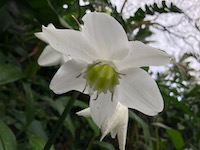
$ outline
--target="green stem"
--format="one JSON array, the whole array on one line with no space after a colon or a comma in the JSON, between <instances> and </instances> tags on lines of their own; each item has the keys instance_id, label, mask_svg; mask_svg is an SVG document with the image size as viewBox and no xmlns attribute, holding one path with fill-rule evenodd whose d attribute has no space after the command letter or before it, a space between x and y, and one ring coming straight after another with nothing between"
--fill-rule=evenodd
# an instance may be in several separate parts
<instances>
[{"instance_id":1,"label":"green stem","mask_svg":"<svg viewBox=\"0 0 200 150\"><path fill-rule=\"evenodd\" d=\"M79 92L74 91L68 103L59 119L53 132L47 142L43 150L49 150L54 142L56 138L57 137L61 127L62 127L63 124L73 105L79 94Z\"/></svg>"}]
</instances>

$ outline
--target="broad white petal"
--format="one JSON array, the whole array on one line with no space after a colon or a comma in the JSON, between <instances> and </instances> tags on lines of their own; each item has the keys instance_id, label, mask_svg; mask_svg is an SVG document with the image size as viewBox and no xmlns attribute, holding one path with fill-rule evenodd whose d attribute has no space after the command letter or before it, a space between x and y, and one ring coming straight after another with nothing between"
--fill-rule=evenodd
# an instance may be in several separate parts
<instances>
[{"instance_id":1,"label":"broad white petal","mask_svg":"<svg viewBox=\"0 0 200 150\"><path fill-rule=\"evenodd\" d=\"M50 89L54 91L54 93L61 94L72 90L76 90L82 92L85 86L86 82L86 80L82 77L77 77L81 72L87 65L86 63L82 62L78 62L74 60L69 60L69 61L63 64L59 69L51 81L50 85ZM87 91L84 92L87 93Z\"/></svg>"},{"instance_id":2,"label":"broad white petal","mask_svg":"<svg viewBox=\"0 0 200 150\"><path fill-rule=\"evenodd\" d=\"M82 60L90 63L92 62L94 58L92 56L92 51L90 47L85 41L82 36L82 34L78 31L67 29L54 29L46 27L43 26L43 31L45 38L48 42L54 49L67 56L69 55L73 58L71 59Z\"/></svg>"},{"instance_id":3,"label":"broad white petal","mask_svg":"<svg viewBox=\"0 0 200 150\"><path fill-rule=\"evenodd\" d=\"M108 60L119 60L123 58L127 55L129 47L128 44L128 40L125 32L121 25L112 17L107 14L103 13L95 12L93 13L89 13L85 15L82 19L84 21L84 25L82 31L83 35L88 42L92 44L94 49L99 57L99 59Z\"/></svg>"},{"instance_id":4,"label":"broad white petal","mask_svg":"<svg viewBox=\"0 0 200 150\"><path fill-rule=\"evenodd\" d=\"M160 50L149 46L139 41L133 41L129 42L129 44L130 48L129 53L124 59L120 61L116 61L115 63L119 70L125 69L128 68L136 67L149 66L153 66L166 65L170 60L170 56L164 52Z\"/></svg>"},{"instance_id":5,"label":"broad white petal","mask_svg":"<svg viewBox=\"0 0 200 150\"><path fill-rule=\"evenodd\" d=\"M78 116L89 117L91 117L90 110L89 106L88 108L82 110L76 113Z\"/></svg>"},{"instance_id":6,"label":"broad white petal","mask_svg":"<svg viewBox=\"0 0 200 150\"><path fill-rule=\"evenodd\" d=\"M111 98L112 97L110 92L105 93L101 93L98 97L99 98L95 100L96 96L96 92L91 96L90 103L90 108L91 116L93 120L99 128L101 128L103 123L106 119L108 117L113 114L114 110L115 111L118 100L114 97L112 101Z\"/></svg>"},{"instance_id":7,"label":"broad white petal","mask_svg":"<svg viewBox=\"0 0 200 150\"><path fill-rule=\"evenodd\" d=\"M41 66L53 66L61 64L63 64L63 57L65 57L65 62L69 60L70 59L66 56L62 56L64 55L62 54L61 53L56 51L49 45L47 45L44 49L39 58L38 59L38 64Z\"/></svg>"},{"instance_id":8,"label":"broad white petal","mask_svg":"<svg viewBox=\"0 0 200 150\"><path fill-rule=\"evenodd\" d=\"M137 110L147 115L153 116L157 114L162 111L164 106L162 97L158 87L155 81L151 78L149 74L143 70L139 68L133 68L129 69L123 70L124 75L121 76L120 84L116 87L117 92L115 92L116 98L117 96L121 103L129 108L132 108Z\"/></svg>"}]
</instances>

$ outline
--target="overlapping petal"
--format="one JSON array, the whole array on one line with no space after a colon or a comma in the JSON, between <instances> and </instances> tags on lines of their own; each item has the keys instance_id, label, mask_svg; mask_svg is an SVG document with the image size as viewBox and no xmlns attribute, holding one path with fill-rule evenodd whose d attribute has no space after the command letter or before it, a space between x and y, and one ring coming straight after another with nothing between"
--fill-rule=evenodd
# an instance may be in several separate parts
<instances>
[{"instance_id":1,"label":"overlapping petal","mask_svg":"<svg viewBox=\"0 0 200 150\"><path fill-rule=\"evenodd\" d=\"M118 67L119 71L120 70L128 68L136 67L151 66L157 66L164 65L168 64L170 60L170 56L164 52L156 48L151 47L139 41L131 41L130 43L129 41L130 50L128 55L127 56L127 57L120 61L116 61L115 63Z\"/></svg>"},{"instance_id":2,"label":"overlapping petal","mask_svg":"<svg viewBox=\"0 0 200 150\"><path fill-rule=\"evenodd\" d=\"M104 120L112 114L116 108L117 102L118 104L118 98L117 100L114 96L113 100L111 100L112 94L109 92L105 93L107 94L103 93L102 93L99 95L97 100L95 100L96 96L96 94L94 94L91 96L90 103L90 108L91 116L93 120L100 129L102 125L104 121Z\"/></svg>"},{"instance_id":3,"label":"overlapping petal","mask_svg":"<svg viewBox=\"0 0 200 150\"><path fill-rule=\"evenodd\" d=\"M119 60L123 58L127 55L129 47L128 42L128 40L125 32L121 25L112 17L104 13L94 12L95 13L90 13L84 16L82 19L84 21L84 25L82 31L81 31L84 37L88 42L92 44L93 50L94 51L96 52L99 57L99 59L106 60Z\"/></svg>"},{"instance_id":4,"label":"overlapping petal","mask_svg":"<svg viewBox=\"0 0 200 150\"><path fill-rule=\"evenodd\" d=\"M70 60L70 58L64 55L59 52L55 51L50 45L47 45L44 49L39 58L38 59L38 64L41 66L53 66L65 63L66 62L69 60Z\"/></svg>"},{"instance_id":5,"label":"overlapping petal","mask_svg":"<svg viewBox=\"0 0 200 150\"><path fill-rule=\"evenodd\" d=\"M127 69L122 71L127 75L122 75L121 77L120 84L116 87L116 91L115 94L123 105L127 106L128 108L132 108L137 110L147 115L153 116L157 114L162 111L164 106L162 97L155 81L150 77L148 73L143 70L139 68L130 68L132 69Z\"/></svg>"},{"instance_id":6,"label":"overlapping petal","mask_svg":"<svg viewBox=\"0 0 200 150\"><path fill-rule=\"evenodd\" d=\"M91 63L94 59L93 57L93 53L92 49L82 36L81 32L79 31L72 30L68 29L54 29L46 27L43 26L43 30L44 36L45 38L52 47L57 51L67 56L69 55L70 56L74 59L79 60L83 60L83 61Z\"/></svg>"},{"instance_id":7,"label":"overlapping petal","mask_svg":"<svg viewBox=\"0 0 200 150\"><path fill-rule=\"evenodd\" d=\"M84 88L86 83L85 79L81 77L77 77L82 71L86 66L87 64L83 62L79 62L74 60L69 60L69 61L63 64L56 73L51 81L50 85L50 89L54 91L54 93L61 94L72 90L76 90L82 92ZM87 90L84 92L87 93Z\"/></svg>"}]
</instances>

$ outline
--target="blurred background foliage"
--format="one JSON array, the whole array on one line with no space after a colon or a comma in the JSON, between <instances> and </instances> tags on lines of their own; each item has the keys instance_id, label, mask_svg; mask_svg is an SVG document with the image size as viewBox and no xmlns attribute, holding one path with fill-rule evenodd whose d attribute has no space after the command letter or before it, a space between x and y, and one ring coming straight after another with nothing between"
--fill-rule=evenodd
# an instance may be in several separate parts
<instances>
[{"instance_id":1,"label":"blurred background foliage","mask_svg":"<svg viewBox=\"0 0 200 150\"><path fill-rule=\"evenodd\" d=\"M122 16L122 11L118 12L115 6L108 0L87 0L83 5L77 0L20 0L16 1L12 0L2 0L0 3L0 101L0 150L42 150L45 143L53 130L58 119L68 102L72 92L60 95L54 94L49 88L49 82L59 67L41 68L37 63L37 59L46 44L35 37L33 33L41 31L41 26L52 23L58 28L68 28L79 29L77 22L73 19L72 15L76 17L78 21L82 23L81 19L86 12L95 11L100 11L108 13L117 19L123 26L127 33L129 40L139 40L148 43L146 38L154 34L150 28L155 24L150 20L146 19L147 15L153 16L165 13L176 13L183 14L185 13L174 4L167 5L164 0L160 6L156 2L152 5L146 5L145 8L140 8L126 20ZM181 56L179 60L175 61L162 72L156 73L156 79L164 99L165 103L165 108L163 112L155 117L148 117L134 110L129 109L129 121L126 150L170 150L174 149L181 150L196 150L200 149L200 86L198 83L199 79L189 73L194 70L185 61L189 56L199 61L200 58L195 55L188 52ZM86 118L78 117L75 112L87 107L89 96L81 94L72 109L69 115L66 119L63 127L51 150L113 150L118 149L117 139L112 139L108 135L103 142L99 142L100 134L99 130L90 118ZM161 26L166 29L164 25Z\"/></svg>"}]
</instances>

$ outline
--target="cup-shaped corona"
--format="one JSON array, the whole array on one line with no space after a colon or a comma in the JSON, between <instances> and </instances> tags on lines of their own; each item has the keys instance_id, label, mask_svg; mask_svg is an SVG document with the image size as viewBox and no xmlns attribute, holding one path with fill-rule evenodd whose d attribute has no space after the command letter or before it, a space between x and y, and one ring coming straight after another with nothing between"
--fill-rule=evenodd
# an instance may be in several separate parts
<instances>
[{"instance_id":1,"label":"cup-shaped corona","mask_svg":"<svg viewBox=\"0 0 200 150\"><path fill-rule=\"evenodd\" d=\"M85 76L87 80L87 85L91 85L90 86L93 90L97 90L98 94L102 92L107 92L107 90L110 90L113 94L115 86L119 83L118 78L119 80L119 74L116 72L114 67L108 63L100 62L99 63L95 63L91 65L88 65L87 69L85 73Z\"/></svg>"}]
</instances>

